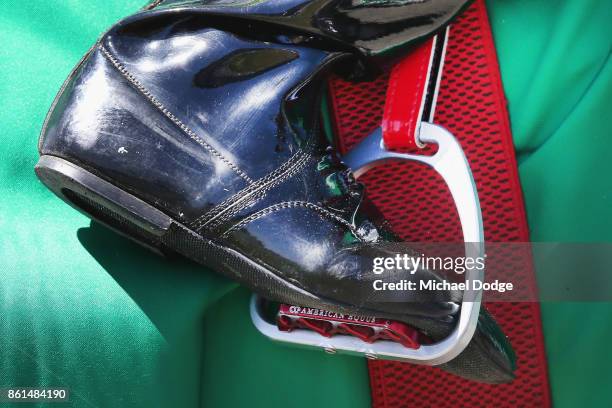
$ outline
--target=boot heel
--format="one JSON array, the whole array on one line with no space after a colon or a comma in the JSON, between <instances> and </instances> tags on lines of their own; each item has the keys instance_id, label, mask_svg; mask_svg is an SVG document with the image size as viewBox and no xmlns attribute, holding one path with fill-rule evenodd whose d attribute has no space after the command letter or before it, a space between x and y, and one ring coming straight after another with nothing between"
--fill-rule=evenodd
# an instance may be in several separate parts
<instances>
[{"instance_id":1,"label":"boot heel","mask_svg":"<svg viewBox=\"0 0 612 408\"><path fill-rule=\"evenodd\" d=\"M35 171L40 180L59 197L70 205L86 215L155 252L164 255L170 252L162 243L162 238L168 231L172 222L171 218L157 209L79 166L73 163L58 157L43 154L35 167Z\"/></svg>"}]
</instances>

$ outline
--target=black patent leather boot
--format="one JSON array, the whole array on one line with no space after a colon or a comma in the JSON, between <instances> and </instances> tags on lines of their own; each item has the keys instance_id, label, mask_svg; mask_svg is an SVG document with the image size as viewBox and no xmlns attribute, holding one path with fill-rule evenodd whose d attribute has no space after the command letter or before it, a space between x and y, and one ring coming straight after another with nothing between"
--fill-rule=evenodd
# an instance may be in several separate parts
<instances>
[{"instance_id":1,"label":"black patent leather boot","mask_svg":"<svg viewBox=\"0 0 612 408\"><path fill-rule=\"evenodd\" d=\"M151 2L150 8L153 13L164 14L173 12L203 14L214 17L215 24L230 24L235 30L237 18L244 24L243 28L251 32L275 30L289 34L299 33L322 38L334 44L336 48L345 48L365 56L376 56L389 54L404 49L415 41L429 36L446 25L472 1L470 0L399 0L377 1L338 0L163 0Z\"/></svg>"},{"instance_id":2,"label":"black patent leather boot","mask_svg":"<svg viewBox=\"0 0 612 408\"><path fill-rule=\"evenodd\" d=\"M372 299L372 262L375 257L393 256L398 250L364 193L319 133L318 115L321 81L331 68L352 61L351 53L311 37L260 33L252 38L213 26L211 16L182 10L165 13L145 12L123 21L106 33L71 74L54 102L43 129L39 147L41 158L35 170L42 181L62 199L91 217L157 251L180 253L236 280L263 296L280 302L376 315L410 323L434 339L443 337L454 328L461 294L436 294L415 292L382 301ZM445 366L447 370L478 381L499 382L512 380L514 365L511 348L491 317L483 309L476 334L464 352ZM411 279L440 279L434 273L421 269Z\"/></svg>"}]
</instances>

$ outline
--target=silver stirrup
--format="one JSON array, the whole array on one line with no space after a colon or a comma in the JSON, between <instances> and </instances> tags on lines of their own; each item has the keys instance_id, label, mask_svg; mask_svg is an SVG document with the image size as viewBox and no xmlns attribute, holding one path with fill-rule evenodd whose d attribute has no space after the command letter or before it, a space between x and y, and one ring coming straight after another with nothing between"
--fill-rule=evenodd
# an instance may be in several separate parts
<instances>
[{"instance_id":1,"label":"silver stirrup","mask_svg":"<svg viewBox=\"0 0 612 408\"><path fill-rule=\"evenodd\" d=\"M452 134L442 127L422 121L419 136L424 143L434 143L438 145L438 151L431 156L398 153L386 150L384 146L381 128L377 129L342 158L357 178L375 166L391 161L415 161L431 166L444 179L450 191L459 215L465 247L465 257L484 257L484 235L481 209L475 184L468 162L460 145ZM276 341L323 349L328 352L340 352L363 355L369 358L401 361L427 365L438 365L450 361L462 352L473 337L477 325L482 296L482 290L469 289L469 296L464 292L464 299L470 299L462 301L458 322L450 335L436 343L422 345L416 349L407 348L396 342L383 340L370 344L351 336L340 334L327 338L308 330L296 329L291 332L280 331L276 325L265 319L262 308L262 301L257 295L253 295L250 305L250 314L255 327L266 336ZM484 269L471 268L465 271L465 281L484 281ZM474 288L471 282L467 287Z\"/></svg>"}]
</instances>

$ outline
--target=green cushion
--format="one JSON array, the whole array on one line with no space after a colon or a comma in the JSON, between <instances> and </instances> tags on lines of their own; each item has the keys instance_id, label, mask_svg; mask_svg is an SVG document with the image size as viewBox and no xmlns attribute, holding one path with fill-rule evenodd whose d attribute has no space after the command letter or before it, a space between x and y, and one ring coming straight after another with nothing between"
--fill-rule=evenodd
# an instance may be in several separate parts
<instances>
[{"instance_id":1,"label":"green cushion","mask_svg":"<svg viewBox=\"0 0 612 408\"><path fill-rule=\"evenodd\" d=\"M610 122L612 115L612 66L609 61L612 44L612 1L580 0L559 2L546 0L514 1L488 1L490 15L505 89L509 103L509 110L532 241L577 242L612 241L612 138ZM555 407L598 406L612 406L612 394L609 389L612 355L607 351L612 337L612 303L543 303L541 307L553 400ZM559 287L572 286L577 270L563 275L537 275L540 286L554 281Z\"/></svg>"}]
</instances>

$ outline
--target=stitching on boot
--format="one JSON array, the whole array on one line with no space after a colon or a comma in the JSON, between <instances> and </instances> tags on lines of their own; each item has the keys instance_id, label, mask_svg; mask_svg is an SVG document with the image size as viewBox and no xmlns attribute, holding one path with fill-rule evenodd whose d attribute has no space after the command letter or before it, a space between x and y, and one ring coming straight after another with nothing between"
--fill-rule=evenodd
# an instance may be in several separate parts
<instances>
[{"instance_id":1,"label":"stitching on boot","mask_svg":"<svg viewBox=\"0 0 612 408\"><path fill-rule=\"evenodd\" d=\"M225 213L219 217L207 224L206 229L207 232L219 232L218 230L222 228L223 223L231 220L234 216L242 211L242 210L254 205L261 200L265 198L267 190L259 192L254 192L247 201L244 202L240 205L229 209L229 212Z\"/></svg>"},{"instance_id":2,"label":"stitching on boot","mask_svg":"<svg viewBox=\"0 0 612 408\"><path fill-rule=\"evenodd\" d=\"M265 197L267 192L291 178L302 170L309 161L310 155L304 155L302 159L284 173L277 178L271 181L260 189L250 194L256 202ZM237 205L228 210L230 212L225 212L219 216L204 225L209 229L214 229L224 222L229 220L243 209L247 207L247 205ZM248 202L244 201L239 204L247 204Z\"/></svg>"},{"instance_id":3,"label":"stitching on boot","mask_svg":"<svg viewBox=\"0 0 612 408\"><path fill-rule=\"evenodd\" d=\"M120 73L135 87L160 111L186 134L193 140L206 149L209 153L225 163L228 166L239 176L244 179L247 183L252 184L253 180L245 173L234 164L227 159L220 153L196 134L195 132L188 127L162 104L143 84L126 69L118 59L105 48L103 44L99 44L99 48L103 54Z\"/></svg>"},{"instance_id":4,"label":"stitching on boot","mask_svg":"<svg viewBox=\"0 0 612 408\"><path fill-rule=\"evenodd\" d=\"M254 196L263 197L266 192L273 188L294 175L301 170L312 156L312 148L310 140L308 145L301 149L279 167L264 177L258 180L242 190L228 198L209 211L192 222L191 226L194 230L198 231L207 226L216 226L225 220L234 215L245 207L245 203L249 203ZM229 209L230 213L226 213Z\"/></svg>"},{"instance_id":5,"label":"stitching on boot","mask_svg":"<svg viewBox=\"0 0 612 408\"><path fill-rule=\"evenodd\" d=\"M312 203L300 201L291 201L287 202L282 202L263 209L253 214L237 223L221 234L221 238L226 238L230 233L243 227L248 224L269 214L285 209L300 207L308 208L317 212L321 215L331 219L341 224L347 228L357 237L361 239L364 238L354 226L344 219L334 214L328 210L318 205Z\"/></svg>"}]
</instances>

